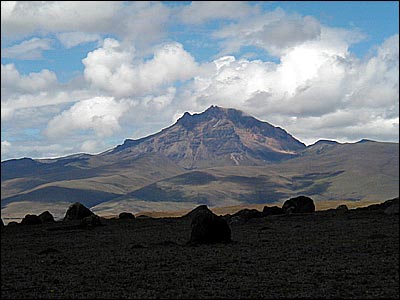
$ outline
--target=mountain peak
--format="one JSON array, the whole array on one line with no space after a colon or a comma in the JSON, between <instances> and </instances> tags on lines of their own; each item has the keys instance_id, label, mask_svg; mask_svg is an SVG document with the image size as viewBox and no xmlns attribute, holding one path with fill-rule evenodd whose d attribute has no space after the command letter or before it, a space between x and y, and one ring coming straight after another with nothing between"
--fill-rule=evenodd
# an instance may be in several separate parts
<instances>
[{"instance_id":1,"label":"mountain peak","mask_svg":"<svg viewBox=\"0 0 400 300\"><path fill-rule=\"evenodd\" d=\"M226 112L228 109L220 107L216 105L211 105L210 107L206 109L203 113L218 112Z\"/></svg>"},{"instance_id":2,"label":"mountain peak","mask_svg":"<svg viewBox=\"0 0 400 300\"><path fill-rule=\"evenodd\" d=\"M267 163L297 156L306 146L288 133L283 129L257 119L239 110L231 108L224 108L212 105L203 112L193 114L186 112L179 118L175 124L153 135L136 140L127 140L110 153L125 151L127 155L138 155L142 153L156 152L164 155L181 166L188 169L231 165L263 165Z\"/></svg>"}]
</instances>

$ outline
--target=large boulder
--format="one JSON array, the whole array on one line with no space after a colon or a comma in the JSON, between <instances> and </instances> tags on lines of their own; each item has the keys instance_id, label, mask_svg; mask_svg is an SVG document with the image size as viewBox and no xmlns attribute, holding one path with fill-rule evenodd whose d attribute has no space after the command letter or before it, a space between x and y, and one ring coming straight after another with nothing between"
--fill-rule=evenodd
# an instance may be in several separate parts
<instances>
[{"instance_id":1,"label":"large boulder","mask_svg":"<svg viewBox=\"0 0 400 300\"><path fill-rule=\"evenodd\" d=\"M92 212L86 207L82 204L78 202L75 202L69 207L63 220L65 221L80 220L81 220L89 216L94 215L94 213Z\"/></svg>"},{"instance_id":2,"label":"large boulder","mask_svg":"<svg viewBox=\"0 0 400 300\"><path fill-rule=\"evenodd\" d=\"M200 205L182 217L183 218L192 220L196 215L204 211L210 211L207 206L208 205Z\"/></svg>"},{"instance_id":3,"label":"large boulder","mask_svg":"<svg viewBox=\"0 0 400 300\"><path fill-rule=\"evenodd\" d=\"M267 207L269 206L264 206L262 214L265 216L274 215L279 215L284 214L284 213L283 209L277 206Z\"/></svg>"},{"instance_id":4,"label":"large boulder","mask_svg":"<svg viewBox=\"0 0 400 300\"><path fill-rule=\"evenodd\" d=\"M48 211L44 211L46 212L43 212L38 216L41 222L41 223L45 224L43 223L54 223L55 221L53 215Z\"/></svg>"},{"instance_id":5,"label":"large boulder","mask_svg":"<svg viewBox=\"0 0 400 300\"><path fill-rule=\"evenodd\" d=\"M189 244L206 244L223 243L227 243L231 241L231 231L229 226L226 220L221 217L216 215L208 209L203 208L198 210L192 215L193 217L191 225L191 236Z\"/></svg>"},{"instance_id":6,"label":"large boulder","mask_svg":"<svg viewBox=\"0 0 400 300\"><path fill-rule=\"evenodd\" d=\"M40 224L42 223L39 217L36 215L27 214L22 220L21 223L21 225L35 225Z\"/></svg>"},{"instance_id":7,"label":"large boulder","mask_svg":"<svg viewBox=\"0 0 400 300\"><path fill-rule=\"evenodd\" d=\"M292 198L286 201L285 202L282 207L283 211L287 214L294 213L310 213L315 212L315 207L314 202L311 198L304 196L297 196L299 197Z\"/></svg>"},{"instance_id":8,"label":"large boulder","mask_svg":"<svg viewBox=\"0 0 400 300\"><path fill-rule=\"evenodd\" d=\"M119 214L119 219L128 219L132 220L136 218L135 217L132 213L128 212L123 212Z\"/></svg>"}]
</instances>

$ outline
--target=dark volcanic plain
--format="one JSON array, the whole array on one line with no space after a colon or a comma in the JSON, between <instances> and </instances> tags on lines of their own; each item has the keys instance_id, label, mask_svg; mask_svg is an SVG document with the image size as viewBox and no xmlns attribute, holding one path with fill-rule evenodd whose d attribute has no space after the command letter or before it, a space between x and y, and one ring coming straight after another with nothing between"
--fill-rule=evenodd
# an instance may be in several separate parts
<instances>
[{"instance_id":1,"label":"dark volcanic plain","mask_svg":"<svg viewBox=\"0 0 400 300\"><path fill-rule=\"evenodd\" d=\"M171 218L122 220L112 219L103 221L104 226L82 229L67 227L63 222L28 226L6 226L1 229L1 298L223 298L359 298L397 298L399 293L399 215L386 215L381 211L348 210L343 212L335 211L320 211L309 214L295 214L251 219L244 223L231 224L233 243L193 246L187 245L191 231L190 220L183 218Z\"/></svg>"}]
</instances>

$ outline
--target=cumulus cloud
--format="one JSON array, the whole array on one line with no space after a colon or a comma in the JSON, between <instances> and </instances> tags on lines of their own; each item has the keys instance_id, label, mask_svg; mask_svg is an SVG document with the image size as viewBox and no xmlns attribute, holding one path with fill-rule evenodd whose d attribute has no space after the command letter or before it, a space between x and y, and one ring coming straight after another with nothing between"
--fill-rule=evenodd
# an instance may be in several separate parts
<instances>
[{"instance_id":1,"label":"cumulus cloud","mask_svg":"<svg viewBox=\"0 0 400 300\"><path fill-rule=\"evenodd\" d=\"M130 42L134 42L137 48L145 51L146 47L160 41L167 33L167 25L171 17L170 9L161 2L124 1L102 1L97 3L90 1L1 1L1 35L11 40L36 34L45 35L55 33L63 44L69 48L84 42L97 40L98 34L112 34Z\"/></svg>"},{"instance_id":2,"label":"cumulus cloud","mask_svg":"<svg viewBox=\"0 0 400 300\"><path fill-rule=\"evenodd\" d=\"M314 17L307 16L306 17L292 20L290 19L282 19L263 26L262 30L254 34L249 38L253 38L256 40L256 44L265 46L271 53L275 54L280 53L283 49L300 44L306 41L317 39L320 35L321 31L321 27L319 23Z\"/></svg>"},{"instance_id":3,"label":"cumulus cloud","mask_svg":"<svg viewBox=\"0 0 400 300\"><path fill-rule=\"evenodd\" d=\"M207 67L207 72L195 78L189 89L182 93L182 98L186 99L186 107L190 107L195 111L201 110L212 104L242 109L263 119L285 127L300 138L306 140L321 138L321 132L326 133L325 138L347 137L351 138L374 132L373 128L379 128L375 132L384 135L383 131L394 140L399 137L395 129L398 125L399 91L398 35L389 38L378 48L376 54L364 60L356 58L348 52L348 43L339 36L334 36L338 43L326 42L323 32L319 41L312 41L293 47L281 56L279 63L265 62L258 60L237 59L231 55L217 59ZM326 36L332 37L335 31L329 30Z\"/></svg>"},{"instance_id":4,"label":"cumulus cloud","mask_svg":"<svg viewBox=\"0 0 400 300\"><path fill-rule=\"evenodd\" d=\"M1 154L6 156L7 155L8 155L12 146L12 145L9 141L5 140L3 141L1 141Z\"/></svg>"},{"instance_id":5,"label":"cumulus cloud","mask_svg":"<svg viewBox=\"0 0 400 300\"><path fill-rule=\"evenodd\" d=\"M14 64L1 64L1 99L2 123L12 120L16 116L23 116L17 111L41 107L51 113L49 106L59 105L65 103L78 101L82 99L87 98L88 94L93 94L92 92L73 87L69 85L61 85L58 81L55 73L46 69L44 69L39 72L32 72L28 74L21 74L16 68ZM13 127L21 123L32 123L35 119L32 115L32 120L23 120L23 122L19 122L15 118L13 121Z\"/></svg>"},{"instance_id":6,"label":"cumulus cloud","mask_svg":"<svg viewBox=\"0 0 400 300\"><path fill-rule=\"evenodd\" d=\"M177 81L190 79L195 74L197 67L195 60L189 53L184 50L182 45L178 43L171 43L163 44L155 50L153 58L146 61L135 60L135 48L124 46L115 39L105 39L102 47L90 52L82 62L85 66L84 74L85 79L95 87L121 97L126 96L139 95L156 90L160 87Z\"/></svg>"},{"instance_id":7,"label":"cumulus cloud","mask_svg":"<svg viewBox=\"0 0 400 300\"><path fill-rule=\"evenodd\" d=\"M123 6L122 2L104 1L94 4L90 1L43 1L39 2L33 1L1 1L1 29L2 35L9 37L16 36L24 36L29 35L35 32L46 32L69 31L73 30L91 32L104 31L112 26L112 22L114 17Z\"/></svg>"},{"instance_id":8,"label":"cumulus cloud","mask_svg":"<svg viewBox=\"0 0 400 300\"><path fill-rule=\"evenodd\" d=\"M92 42L101 40L101 36L98 34L91 33L77 32L63 32L57 34L57 37L64 46L68 49L74 47L83 43Z\"/></svg>"},{"instance_id":9,"label":"cumulus cloud","mask_svg":"<svg viewBox=\"0 0 400 300\"><path fill-rule=\"evenodd\" d=\"M167 34L167 29L171 20L171 10L161 2L149 1L135 1L125 5L120 14L116 15L116 21L110 31L124 40L135 44L136 48L141 50L142 52L147 53L149 45L153 45L159 43Z\"/></svg>"},{"instance_id":10,"label":"cumulus cloud","mask_svg":"<svg viewBox=\"0 0 400 300\"><path fill-rule=\"evenodd\" d=\"M1 80L2 96L3 92L7 95L13 93L21 92L24 93L31 93L38 92L49 89L57 83L57 77L55 73L46 69L44 69L39 72L33 72L26 75L21 75L16 68L14 64L9 64L3 65L2 63L1 68Z\"/></svg>"},{"instance_id":11,"label":"cumulus cloud","mask_svg":"<svg viewBox=\"0 0 400 300\"><path fill-rule=\"evenodd\" d=\"M81 101L75 104L69 109L64 111L52 119L49 123L45 131L46 135L52 138L59 138L64 135L70 134L74 131L79 130L93 130L97 136L104 137L109 136L120 129L119 120L124 113L128 110L129 104L123 101L118 101L111 97L97 97Z\"/></svg>"},{"instance_id":12,"label":"cumulus cloud","mask_svg":"<svg viewBox=\"0 0 400 300\"><path fill-rule=\"evenodd\" d=\"M28 40L4 49L3 48L1 56L5 58L12 58L22 60L31 60L42 59L42 53L44 50L48 50L52 49L52 40L47 38L33 38Z\"/></svg>"},{"instance_id":13,"label":"cumulus cloud","mask_svg":"<svg viewBox=\"0 0 400 300\"><path fill-rule=\"evenodd\" d=\"M197 24L205 22L210 20L217 19L229 19L231 20L240 19L250 15L254 9L245 2L241 1L193 1L190 5L186 6L181 10L179 14L180 18L184 23L193 24Z\"/></svg>"},{"instance_id":14,"label":"cumulus cloud","mask_svg":"<svg viewBox=\"0 0 400 300\"><path fill-rule=\"evenodd\" d=\"M17 143L12 143L12 158L20 158L24 157L37 158L54 158L75 153L76 153L76 149L70 145L50 143L43 144L43 141L30 141L26 142L22 141ZM8 159L11 153L11 150L9 153L5 153L4 154L2 150L1 157L2 160Z\"/></svg>"},{"instance_id":15,"label":"cumulus cloud","mask_svg":"<svg viewBox=\"0 0 400 300\"><path fill-rule=\"evenodd\" d=\"M270 54L279 57L286 54L294 47L311 42L333 46L337 42L336 47L346 47L365 38L363 34L355 30L349 30L338 28L332 28L323 26L314 17L295 14L288 14L280 8L274 9L276 10L257 14L251 18L247 18L235 23L227 25L216 31L213 35L214 37L222 40L221 45L222 49L221 54L231 54L239 51L244 46L255 46L259 48L264 49Z\"/></svg>"},{"instance_id":16,"label":"cumulus cloud","mask_svg":"<svg viewBox=\"0 0 400 300\"><path fill-rule=\"evenodd\" d=\"M85 153L95 153L99 152L99 149L102 148L102 142L97 140L87 140L83 142L80 148L81 151Z\"/></svg>"},{"instance_id":17,"label":"cumulus cloud","mask_svg":"<svg viewBox=\"0 0 400 300\"><path fill-rule=\"evenodd\" d=\"M176 93L176 88L172 87L171 87L167 89L166 93L161 95L155 96L150 96L152 95L145 96L142 102L144 106L144 107L152 109L159 110L163 109L170 105L175 97Z\"/></svg>"}]
</instances>

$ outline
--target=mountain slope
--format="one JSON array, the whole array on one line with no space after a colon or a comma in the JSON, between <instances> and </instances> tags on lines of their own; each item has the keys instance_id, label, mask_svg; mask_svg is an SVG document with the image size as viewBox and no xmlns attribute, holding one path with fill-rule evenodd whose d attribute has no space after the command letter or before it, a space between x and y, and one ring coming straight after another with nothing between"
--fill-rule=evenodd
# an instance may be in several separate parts
<instances>
[{"instance_id":1,"label":"mountain slope","mask_svg":"<svg viewBox=\"0 0 400 300\"><path fill-rule=\"evenodd\" d=\"M6 203L22 200L38 200L37 195L41 195L41 201L47 201L54 202L67 200L58 192L59 198L54 195L54 189L48 189L52 187L67 189L68 193L76 197L70 198L71 202L79 200L79 194L82 201L97 191L104 193L111 193L115 197L152 183L159 180L182 173L185 171L163 155L151 153L141 155L128 160L101 160L93 156L88 156L78 161L64 158L59 159L45 160L45 162L35 161L33 170L25 169L26 159L14 161L14 171L9 174L7 171L12 168L8 164L3 168L2 162L2 187L1 191L2 201L2 206ZM19 164L23 164L23 171L19 178L16 178ZM104 197L98 200L106 201Z\"/></svg>"},{"instance_id":2,"label":"mountain slope","mask_svg":"<svg viewBox=\"0 0 400 300\"><path fill-rule=\"evenodd\" d=\"M399 192L399 177L398 173L399 163L399 145L395 143L368 142L364 143L343 144L335 143L318 143L309 147L301 153L299 157L279 163L274 163L267 166L231 166L192 171L162 180L114 199L110 202L126 201L169 202L189 202L214 206L223 206L247 203L269 203L282 201L294 196L301 194L309 196L316 200L351 200L356 201L386 199L397 196Z\"/></svg>"},{"instance_id":3,"label":"mountain slope","mask_svg":"<svg viewBox=\"0 0 400 300\"><path fill-rule=\"evenodd\" d=\"M193 115L186 113L172 126L154 135L138 140L127 140L121 145L103 155L110 156L133 157L142 153L161 153L169 158L184 168L191 169L231 165L261 165L294 157L297 153L305 148L304 144L294 138L284 130L246 115L242 112L234 109L224 109L216 106L212 106L202 113Z\"/></svg>"}]
</instances>

